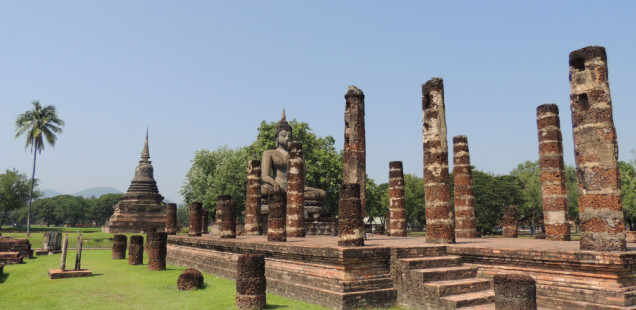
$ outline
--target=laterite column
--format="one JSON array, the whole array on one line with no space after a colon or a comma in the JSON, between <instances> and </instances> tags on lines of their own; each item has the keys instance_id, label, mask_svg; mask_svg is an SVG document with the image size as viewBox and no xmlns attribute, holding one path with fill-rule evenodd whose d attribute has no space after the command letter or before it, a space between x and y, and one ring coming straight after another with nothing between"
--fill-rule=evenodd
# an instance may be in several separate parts
<instances>
[{"instance_id":1,"label":"laterite column","mask_svg":"<svg viewBox=\"0 0 636 310\"><path fill-rule=\"evenodd\" d=\"M338 246L364 246L364 232L365 234L362 212L360 194L360 185L356 183L352 183L348 184L342 184L339 192L338 215Z\"/></svg>"},{"instance_id":2,"label":"laterite column","mask_svg":"<svg viewBox=\"0 0 636 310\"><path fill-rule=\"evenodd\" d=\"M218 228L221 229L222 210L225 202L231 199L231 195L217 195L216 209L215 214L215 220Z\"/></svg>"},{"instance_id":3,"label":"laterite column","mask_svg":"<svg viewBox=\"0 0 636 310\"><path fill-rule=\"evenodd\" d=\"M112 259L125 259L126 257L125 255L127 247L127 236L118 234L113 236L112 255Z\"/></svg>"},{"instance_id":4,"label":"laterite column","mask_svg":"<svg viewBox=\"0 0 636 310\"><path fill-rule=\"evenodd\" d=\"M201 232L202 234L206 234L208 233L209 221L209 210L202 208L201 219Z\"/></svg>"},{"instance_id":5,"label":"laterite column","mask_svg":"<svg viewBox=\"0 0 636 310\"><path fill-rule=\"evenodd\" d=\"M269 194L268 227L267 238L268 242L286 242L286 232L285 228L286 220L286 192L280 191L274 191Z\"/></svg>"},{"instance_id":6,"label":"laterite column","mask_svg":"<svg viewBox=\"0 0 636 310\"><path fill-rule=\"evenodd\" d=\"M247 176L246 203L244 233L247 235L261 235L262 233L260 226L261 218L261 164L260 160L248 160Z\"/></svg>"},{"instance_id":7,"label":"laterite column","mask_svg":"<svg viewBox=\"0 0 636 310\"><path fill-rule=\"evenodd\" d=\"M236 202L231 199L226 201L221 208L222 214L221 212L221 217L220 238L236 238Z\"/></svg>"},{"instance_id":8,"label":"laterite column","mask_svg":"<svg viewBox=\"0 0 636 310\"><path fill-rule=\"evenodd\" d=\"M148 253L148 270L153 271L158 271L166 269L167 240L167 234L163 232L150 232L146 235L148 247L147 251Z\"/></svg>"},{"instance_id":9,"label":"laterite column","mask_svg":"<svg viewBox=\"0 0 636 310\"><path fill-rule=\"evenodd\" d=\"M570 241L570 227L568 221L568 200L566 182L565 167L563 157L562 135L560 128L559 110L557 104L545 104L537 107L537 119L541 183L543 211L546 234L546 239L551 240L566 241Z\"/></svg>"},{"instance_id":10,"label":"laterite column","mask_svg":"<svg viewBox=\"0 0 636 310\"><path fill-rule=\"evenodd\" d=\"M514 274L497 274L493 277L495 296L495 310L507 310L511 309L520 310L537 310L536 297L536 284L534 279L530 275Z\"/></svg>"},{"instance_id":11,"label":"laterite column","mask_svg":"<svg viewBox=\"0 0 636 310\"><path fill-rule=\"evenodd\" d=\"M616 133L613 122L611 100L609 88L606 51L603 47L591 46L570 53L569 62L571 94L570 98L572 115L574 143L579 193L578 202L581 226L580 249L596 251L626 251L625 221L623 215L621 188L621 179L617 162L618 148Z\"/></svg>"},{"instance_id":12,"label":"laterite column","mask_svg":"<svg viewBox=\"0 0 636 310\"><path fill-rule=\"evenodd\" d=\"M503 231L502 233L504 238L517 238L518 236L517 211L516 206L507 206L504 208L503 221L502 225L503 227Z\"/></svg>"},{"instance_id":13,"label":"laterite column","mask_svg":"<svg viewBox=\"0 0 636 310\"><path fill-rule=\"evenodd\" d=\"M480 236L477 231L475 209L475 199L473 189L473 182L468 143L467 136L463 135L453 137L453 145L454 153L453 157L454 165L453 171L454 179L454 193L455 215L455 232L456 238L479 238Z\"/></svg>"},{"instance_id":14,"label":"laterite column","mask_svg":"<svg viewBox=\"0 0 636 310\"><path fill-rule=\"evenodd\" d=\"M360 195L362 210L362 216L364 217L366 213L366 155L365 120L365 113L364 102L365 96L363 92L352 84L345 95L346 102L345 115L345 129L343 155L343 177L342 184L355 183L360 184Z\"/></svg>"},{"instance_id":15,"label":"laterite column","mask_svg":"<svg viewBox=\"0 0 636 310\"><path fill-rule=\"evenodd\" d=\"M426 220L426 243L445 243L450 244L455 243L455 225L454 214L450 199L447 134L445 115L444 94L443 80L439 78L433 78L422 85L423 133L424 165L424 173Z\"/></svg>"},{"instance_id":16,"label":"laterite column","mask_svg":"<svg viewBox=\"0 0 636 310\"><path fill-rule=\"evenodd\" d=\"M174 203L168 203L167 205L166 218L166 233L170 235L176 235L177 229L177 205Z\"/></svg>"},{"instance_id":17,"label":"laterite column","mask_svg":"<svg viewBox=\"0 0 636 310\"><path fill-rule=\"evenodd\" d=\"M405 184L403 172L403 163L400 161L393 161L389 163L389 219L388 224L389 236L403 237L407 236L406 225L405 194Z\"/></svg>"},{"instance_id":18,"label":"laterite column","mask_svg":"<svg viewBox=\"0 0 636 310\"><path fill-rule=\"evenodd\" d=\"M130 237L129 254L129 258L128 256L129 265L139 265L143 264L143 249L144 245L143 240L143 236L134 235Z\"/></svg>"},{"instance_id":19,"label":"laterite column","mask_svg":"<svg viewBox=\"0 0 636 310\"><path fill-rule=\"evenodd\" d=\"M201 223L202 203L200 202L193 202L189 208L189 225L188 236L201 236Z\"/></svg>"},{"instance_id":20,"label":"laterite column","mask_svg":"<svg viewBox=\"0 0 636 310\"><path fill-rule=\"evenodd\" d=\"M302 149L302 142L294 141L290 143L287 179L287 192L286 229L288 237L305 237L304 204L304 188L305 184L304 165Z\"/></svg>"},{"instance_id":21,"label":"laterite column","mask_svg":"<svg viewBox=\"0 0 636 310\"><path fill-rule=\"evenodd\" d=\"M266 304L266 288L265 265L265 256L261 254L248 253L239 255L237 265L236 288L236 305L238 309L245 310L254 310L263 309Z\"/></svg>"}]
</instances>

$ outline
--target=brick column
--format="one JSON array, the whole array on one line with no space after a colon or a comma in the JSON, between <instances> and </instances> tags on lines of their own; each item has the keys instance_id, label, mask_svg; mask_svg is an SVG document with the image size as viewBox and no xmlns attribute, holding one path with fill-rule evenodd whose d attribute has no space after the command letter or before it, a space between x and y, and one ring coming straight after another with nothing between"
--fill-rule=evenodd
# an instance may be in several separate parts
<instances>
[{"instance_id":1,"label":"brick column","mask_svg":"<svg viewBox=\"0 0 636 310\"><path fill-rule=\"evenodd\" d=\"M473 191L473 182L468 143L467 136L463 135L453 137L454 163L453 173L454 177L454 186L455 222L455 232L456 238L479 238L480 236L477 230L475 210L475 199Z\"/></svg>"},{"instance_id":2,"label":"brick column","mask_svg":"<svg viewBox=\"0 0 636 310\"><path fill-rule=\"evenodd\" d=\"M245 216L245 220L244 233L247 235L261 235L262 233L260 226L261 218L261 164L260 160L248 160L247 179L246 205Z\"/></svg>"},{"instance_id":3,"label":"brick column","mask_svg":"<svg viewBox=\"0 0 636 310\"><path fill-rule=\"evenodd\" d=\"M364 232L365 234L362 212L360 194L360 185L356 183L352 183L348 184L342 184L339 193L338 216L338 246L364 246Z\"/></svg>"},{"instance_id":4,"label":"brick column","mask_svg":"<svg viewBox=\"0 0 636 310\"><path fill-rule=\"evenodd\" d=\"M149 232L146 237L147 239L148 265L148 270L153 271L166 270L167 239L167 234L162 232Z\"/></svg>"},{"instance_id":5,"label":"brick column","mask_svg":"<svg viewBox=\"0 0 636 310\"><path fill-rule=\"evenodd\" d=\"M143 253L144 249L143 236L138 235L134 235L130 237L129 256L128 260L130 265L139 265L143 264Z\"/></svg>"},{"instance_id":6,"label":"brick column","mask_svg":"<svg viewBox=\"0 0 636 310\"><path fill-rule=\"evenodd\" d=\"M216 216L215 221L219 230L221 229L221 225L222 209L225 202L226 201L231 199L231 195L217 195L217 201L216 205L215 216Z\"/></svg>"},{"instance_id":7,"label":"brick column","mask_svg":"<svg viewBox=\"0 0 636 310\"><path fill-rule=\"evenodd\" d=\"M201 236L201 223L202 203L200 202L192 202L189 208L189 225L188 236Z\"/></svg>"},{"instance_id":8,"label":"brick column","mask_svg":"<svg viewBox=\"0 0 636 310\"><path fill-rule=\"evenodd\" d=\"M403 163L400 161L393 161L389 163L389 200L390 204L389 209L389 219L388 224L389 236L396 236L403 237L407 236L406 225L405 194L405 187L403 171Z\"/></svg>"},{"instance_id":9,"label":"brick column","mask_svg":"<svg viewBox=\"0 0 636 310\"><path fill-rule=\"evenodd\" d=\"M208 234L209 220L209 210L205 208L202 208L201 225L201 233L204 234Z\"/></svg>"},{"instance_id":10,"label":"brick column","mask_svg":"<svg viewBox=\"0 0 636 310\"><path fill-rule=\"evenodd\" d=\"M236 289L236 305L238 309L245 310L254 310L263 309L266 304L266 288L265 265L265 256L261 254L246 253L239 256L237 264Z\"/></svg>"},{"instance_id":11,"label":"brick column","mask_svg":"<svg viewBox=\"0 0 636 310\"><path fill-rule=\"evenodd\" d=\"M510 309L521 310L537 310L536 297L536 284L534 279L530 275L512 274L496 274L493 278L495 295L495 309L500 310L506 310Z\"/></svg>"},{"instance_id":12,"label":"brick column","mask_svg":"<svg viewBox=\"0 0 636 310\"><path fill-rule=\"evenodd\" d=\"M166 218L166 233L170 235L176 235L177 229L177 207L175 203L168 203L167 205Z\"/></svg>"},{"instance_id":13,"label":"brick column","mask_svg":"<svg viewBox=\"0 0 636 310\"><path fill-rule=\"evenodd\" d=\"M448 149L446 133L446 128L443 81L441 78L433 78L422 85L423 133L424 165L425 201L426 209L426 243L455 243L455 232L454 213L450 201L450 190L448 164Z\"/></svg>"},{"instance_id":14,"label":"brick column","mask_svg":"<svg viewBox=\"0 0 636 310\"><path fill-rule=\"evenodd\" d=\"M113 236L112 255L112 259L125 259L126 257L127 240L127 236L125 235L118 234Z\"/></svg>"},{"instance_id":15,"label":"brick column","mask_svg":"<svg viewBox=\"0 0 636 310\"><path fill-rule=\"evenodd\" d=\"M570 53L569 62L571 94L570 98L573 124L573 131L579 193L578 204L580 212L581 233L580 250L607 251L626 251L625 221L623 215L620 174L617 162L618 148L612 114L611 100L608 80L607 59L604 47L590 46Z\"/></svg>"},{"instance_id":16,"label":"brick column","mask_svg":"<svg viewBox=\"0 0 636 310\"><path fill-rule=\"evenodd\" d=\"M287 195L286 226L287 236L292 237L305 237L304 204L304 186L305 181L303 156L302 149L302 143L297 141L290 142L287 179Z\"/></svg>"},{"instance_id":17,"label":"brick column","mask_svg":"<svg viewBox=\"0 0 636 310\"><path fill-rule=\"evenodd\" d=\"M566 241L570 240L570 229L568 221L568 200L566 182L565 167L563 157L562 137L560 127L559 112L557 104L545 104L537 107L537 120L542 196L544 223L546 231L546 239L551 240L555 240Z\"/></svg>"},{"instance_id":18,"label":"brick column","mask_svg":"<svg viewBox=\"0 0 636 310\"><path fill-rule=\"evenodd\" d=\"M517 213L516 206L507 206L504 208L503 221L502 225L503 227L503 238L518 238L518 234Z\"/></svg>"},{"instance_id":19,"label":"brick column","mask_svg":"<svg viewBox=\"0 0 636 310\"><path fill-rule=\"evenodd\" d=\"M267 234L268 242L286 242L286 232L285 228L286 220L286 192L280 191L274 191L267 196L269 201L268 220L268 230Z\"/></svg>"},{"instance_id":20,"label":"brick column","mask_svg":"<svg viewBox=\"0 0 636 310\"><path fill-rule=\"evenodd\" d=\"M221 215L220 238L236 238L236 202L231 199L226 201L225 201L221 209Z\"/></svg>"},{"instance_id":21,"label":"brick column","mask_svg":"<svg viewBox=\"0 0 636 310\"><path fill-rule=\"evenodd\" d=\"M346 102L345 115L345 128L343 156L343 184L356 183L360 185L360 195L363 218L366 213L366 149L365 126L365 117L364 102L365 96L363 92L352 84L345 95Z\"/></svg>"}]
</instances>

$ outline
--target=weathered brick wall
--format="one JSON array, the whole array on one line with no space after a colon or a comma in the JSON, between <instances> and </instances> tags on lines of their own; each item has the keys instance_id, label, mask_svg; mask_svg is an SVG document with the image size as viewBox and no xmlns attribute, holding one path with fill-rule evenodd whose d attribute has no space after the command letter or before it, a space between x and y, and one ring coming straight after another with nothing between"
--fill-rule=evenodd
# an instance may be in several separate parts
<instances>
[{"instance_id":1,"label":"weathered brick wall","mask_svg":"<svg viewBox=\"0 0 636 310\"><path fill-rule=\"evenodd\" d=\"M18 252L26 258L33 258L33 250L31 249L31 245L28 239L18 239L4 238L0 238L0 252Z\"/></svg>"}]
</instances>

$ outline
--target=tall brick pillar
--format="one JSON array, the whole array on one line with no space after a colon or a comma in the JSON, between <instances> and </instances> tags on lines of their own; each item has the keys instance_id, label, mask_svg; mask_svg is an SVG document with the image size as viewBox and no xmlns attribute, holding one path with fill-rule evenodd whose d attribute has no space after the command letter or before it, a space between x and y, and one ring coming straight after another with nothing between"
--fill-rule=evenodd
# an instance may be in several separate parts
<instances>
[{"instance_id":1,"label":"tall brick pillar","mask_svg":"<svg viewBox=\"0 0 636 310\"><path fill-rule=\"evenodd\" d=\"M363 219L366 213L366 158L365 117L364 102L365 96L363 92L352 84L345 95L346 102L345 115L345 128L343 158L343 184L356 183L360 185L360 196Z\"/></svg>"},{"instance_id":2,"label":"tall brick pillar","mask_svg":"<svg viewBox=\"0 0 636 310\"><path fill-rule=\"evenodd\" d=\"M175 235L177 231L177 207L175 203L168 203L167 205L166 218L166 226L165 230L168 235Z\"/></svg>"},{"instance_id":3,"label":"tall brick pillar","mask_svg":"<svg viewBox=\"0 0 636 310\"><path fill-rule=\"evenodd\" d=\"M453 173L454 177L454 186L455 222L455 232L456 238L479 238L480 236L477 230L475 210L475 199L473 189L473 182L468 143L467 136L463 135L453 137L453 147L454 153L453 157L454 163Z\"/></svg>"},{"instance_id":4,"label":"tall brick pillar","mask_svg":"<svg viewBox=\"0 0 636 310\"><path fill-rule=\"evenodd\" d=\"M304 204L304 192L305 184L304 163L302 149L302 143L294 140L290 145L287 180L287 199L286 224L287 236L292 237L305 237Z\"/></svg>"},{"instance_id":5,"label":"tall brick pillar","mask_svg":"<svg viewBox=\"0 0 636 310\"><path fill-rule=\"evenodd\" d=\"M425 201L426 209L426 243L455 243L455 222L453 209L450 200L450 187L449 182L447 132L446 128L443 81L441 78L433 78L422 85L423 133L424 165Z\"/></svg>"},{"instance_id":6,"label":"tall brick pillar","mask_svg":"<svg viewBox=\"0 0 636 310\"><path fill-rule=\"evenodd\" d=\"M389 236L399 236L403 237L407 236L406 225L405 194L405 185L403 171L403 165L401 161L393 161L389 163L389 200L390 204L389 209L389 219L388 224Z\"/></svg>"},{"instance_id":7,"label":"tall brick pillar","mask_svg":"<svg viewBox=\"0 0 636 310\"><path fill-rule=\"evenodd\" d=\"M365 234L364 223L362 212L360 194L360 185L356 183L349 184L342 184L339 192L338 217L338 246L364 246L364 232Z\"/></svg>"},{"instance_id":8,"label":"tall brick pillar","mask_svg":"<svg viewBox=\"0 0 636 310\"><path fill-rule=\"evenodd\" d=\"M220 232L221 227L222 211L224 203L232 198L231 197L230 195L217 195L217 199L215 215L216 216L215 221Z\"/></svg>"},{"instance_id":9,"label":"tall brick pillar","mask_svg":"<svg viewBox=\"0 0 636 310\"><path fill-rule=\"evenodd\" d=\"M221 209L221 217L220 238L236 238L236 202L230 198L229 200L225 201Z\"/></svg>"},{"instance_id":10,"label":"tall brick pillar","mask_svg":"<svg viewBox=\"0 0 636 310\"><path fill-rule=\"evenodd\" d=\"M245 216L245 220L244 233L247 235L261 235L262 233L260 226L261 218L261 164L260 160L248 160L247 179L246 205Z\"/></svg>"},{"instance_id":11,"label":"tall brick pillar","mask_svg":"<svg viewBox=\"0 0 636 310\"><path fill-rule=\"evenodd\" d=\"M205 208L202 208L201 215L201 232L202 234L206 234L208 233L209 221L209 210Z\"/></svg>"},{"instance_id":12,"label":"tall brick pillar","mask_svg":"<svg viewBox=\"0 0 636 310\"><path fill-rule=\"evenodd\" d=\"M200 202L193 202L189 208L189 225L188 236L201 236L201 223L202 203Z\"/></svg>"},{"instance_id":13,"label":"tall brick pillar","mask_svg":"<svg viewBox=\"0 0 636 310\"><path fill-rule=\"evenodd\" d=\"M269 202L268 219L268 229L267 236L268 242L286 242L286 231L285 227L286 223L286 192L282 191L274 191L269 194L268 198Z\"/></svg>"},{"instance_id":14,"label":"tall brick pillar","mask_svg":"<svg viewBox=\"0 0 636 310\"><path fill-rule=\"evenodd\" d=\"M608 79L607 60L605 48L597 46L591 46L571 52L569 56L569 75L571 90L570 98L573 124L573 131L579 193L578 204L580 212L581 233L580 250L607 251L626 251L625 221L623 215L620 174L617 162L618 148L612 114L611 100Z\"/></svg>"},{"instance_id":15,"label":"tall brick pillar","mask_svg":"<svg viewBox=\"0 0 636 310\"><path fill-rule=\"evenodd\" d=\"M263 254L248 253L239 255L237 265L236 288L236 307L241 310L257 310L265 308L266 304L266 288L265 265L265 257Z\"/></svg>"},{"instance_id":16,"label":"tall brick pillar","mask_svg":"<svg viewBox=\"0 0 636 310\"><path fill-rule=\"evenodd\" d=\"M559 112L557 104L544 104L537 107L537 119L541 182L544 223L546 231L546 239L551 240L567 241L570 240L570 227L568 221L568 200L566 182L565 167L563 157L562 137L560 127Z\"/></svg>"}]
</instances>

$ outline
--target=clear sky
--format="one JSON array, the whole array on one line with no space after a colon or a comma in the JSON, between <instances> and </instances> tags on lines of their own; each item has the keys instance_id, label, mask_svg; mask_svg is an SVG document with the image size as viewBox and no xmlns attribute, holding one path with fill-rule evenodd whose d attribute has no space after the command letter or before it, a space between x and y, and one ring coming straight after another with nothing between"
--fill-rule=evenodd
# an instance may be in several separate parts
<instances>
[{"instance_id":1,"label":"clear sky","mask_svg":"<svg viewBox=\"0 0 636 310\"><path fill-rule=\"evenodd\" d=\"M150 131L150 151L160 192L171 201L182 202L179 192L195 150L245 146L254 141L260 121L278 121L284 106L288 118L309 123L318 136L334 136L338 150L343 148L344 110L347 86L353 84L366 92L367 172L379 184L388 180L388 162L402 159L405 172L423 176L421 85L434 76L444 78L449 144L453 136L467 134L473 163L480 170L505 175L523 161L538 159L536 106L555 102L560 108L566 164L574 165L569 97L568 56L571 51L594 44L607 47L609 75L621 160L635 158L629 151L636 148L636 106L634 97L636 65L636 1L183 1L1 1L0 12L0 169L16 168L30 176L33 156L24 150L24 140L14 140L16 116L31 108L31 100L38 100L44 105L55 105L66 126L55 147L47 147L38 159L36 175L41 181L41 188L73 193L93 186L111 186L124 192L131 182L142 148L147 126Z\"/></svg>"}]
</instances>

